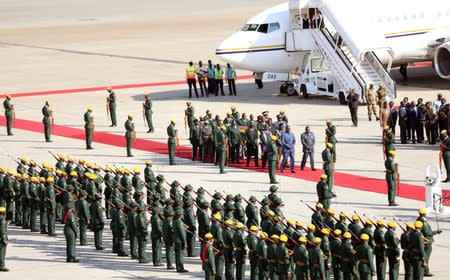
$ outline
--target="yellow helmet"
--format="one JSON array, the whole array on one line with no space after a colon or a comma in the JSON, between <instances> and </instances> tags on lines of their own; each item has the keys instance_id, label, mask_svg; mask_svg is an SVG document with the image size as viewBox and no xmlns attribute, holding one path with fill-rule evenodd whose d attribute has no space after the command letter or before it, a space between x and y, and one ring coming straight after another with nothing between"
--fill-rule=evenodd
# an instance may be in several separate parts
<instances>
[{"instance_id":1,"label":"yellow helmet","mask_svg":"<svg viewBox=\"0 0 450 280\"><path fill-rule=\"evenodd\" d=\"M78 176L78 173L75 171L71 171L69 175L73 177Z\"/></svg>"},{"instance_id":2,"label":"yellow helmet","mask_svg":"<svg viewBox=\"0 0 450 280\"><path fill-rule=\"evenodd\" d=\"M285 112L285 108L280 108L280 111L278 112L283 113Z\"/></svg>"},{"instance_id":3,"label":"yellow helmet","mask_svg":"<svg viewBox=\"0 0 450 280\"><path fill-rule=\"evenodd\" d=\"M15 172L11 169L8 169L7 172L8 175L12 176L14 173Z\"/></svg>"},{"instance_id":4,"label":"yellow helmet","mask_svg":"<svg viewBox=\"0 0 450 280\"><path fill-rule=\"evenodd\" d=\"M171 124L176 125L176 121L177 120L173 119L171 120Z\"/></svg>"},{"instance_id":5,"label":"yellow helmet","mask_svg":"<svg viewBox=\"0 0 450 280\"><path fill-rule=\"evenodd\" d=\"M424 208L420 208L419 210L419 214L422 215L423 215L427 214L427 210Z\"/></svg>"},{"instance_id":6,"label":"yellow helmet","mask_svg":"<svg viewBox=\"0 0 450 280\"><path fill-rule=\"evenodd\" d=\"M81 158L80 157L78 161L79 163L80 164L85 164L85 160Z\"/></svg>"},{"instance_id":7,"label":"yellow helmet","mask_svg":"<svg viewBox=\"0 0 450 280\"><path fill-rule=\"evenodd\" d=\"M220 213L219 212L215 214L214 213L213 218L217 220L221 220L221 218L222 218Z\"/></svg>"},{"instance_id":8,"label":"yellow helmet","mask_svg":"<svg viewBox=\"0 0 450 280\"><path fill-rule=\"evenodd\" d=\"M383 130L388 130L389 129L389 125L385 125L383 128L385 129Z\"/></svg>"},{"instance_id":9,"label":"yellow helmet","mask_svg":"<svg viewBox=\"0 0 450 280\"><path fill-rule=\"evenodd\" d=\"M4 207L0 207L0 213L6 213L6 208Z\"/></svg>"},{"instance_id":10,"label":"yellow helmet","mask_svg":"<svg viewBox=\"0 0 450 280\"><path fill-rule=\"evenodd\" d=\"M267 239L268 238L268 234L265 232L261 232L260 237L262 239Z\"/></svg>"},{"instance_id":11,"label":"yellow helmet","mask_svg":"<svg viewBox=\"0 0 450 280\"><path fill-rule=\"evenodd\" d=\"M291 219L288 219L287 222L287 224L291 226L295 226L295 221Z\"/></svg>"},{"instance_id":12,"label":"yellow helmet","mask_svg":"<svg viewBox=\"0 0 450 280\"><path fill-rule=\"evenodd\" d=\"M213 238L213 235L210 233L206 233L204 237L205 239L209 240Z\"/></svg>"},{"instance_id":13,"label":"yellow helmet","mask_svg":"<svg viewBox=\"0 0 450 280\"><path fill-rule=\"evenodd\" d=\"M86 165L88 168L93 168L94 166L92 162L87 162Z\"/></svg>"},{"instance_id":14,"label":"yellow helmet","mask_svg":"<svg viewBox=\"0 0 450 280\"><path fill-rule=\"evenodd\" d=\"M397 225L398 224L394 221L389 221L387 224L389 228L395 229Z\"/></svg>"},{"instance_id":15,"label":"yellow helmet","mask_svg":"<svg viewBox=\"0 0 450 280\"><path fill-rule=\"evenodd\" d=\"M364 233L360 235L360 239L364 241L370 240L369 239L369 235L365 233Z\"/></svg>"},{"instance_id":16,"label":"yellow helmet","mask_svg":"<svg viewBox=\"0 0 450 280\"><path fill-rule=\"evenodd\" d=\"M377 220L377 225L380 226L385 226L385 222L382 220Z\"/></svg>"},{"instance_id":17,"label":"yellow helmet","mask_svg":"<svg viewBox=\"0 0 450 280\"><path fill-rule=\"evenodd\" d=\"M145 163L147 165L151 165L152 164L152 160L146 160Z\"/></svg>"},{"instance_id":18,"label":"yellow helmet","mask_svg":"<svg viewBox=\"0 0 450 280\"><path fill-rule=\"evenodd\" d=\"M373 225L373 221L372 223L371 219L367 219L365 222L366 225Z\"/></svg>"},{"instance_id":19,"label":"yellow helmet","mask_svg":"<svg viewBox=\"0 0 450 280\"><path fill-rule=\"evenodd\" d=\"M27 179L29 179L29 175L25 173L26 174L22 174L22 178L26 180Z\"/></svg>"},{"instance_id":20,"label":"yellow helmet","mask_svg":"<svg viewBox=\"0 0 450 280\"><path fill-rule=\"evenodd\" d=\"M303 244L306 244L307 243L307 239L303 236L300 236L298 240L300 242Z\"/></svg>"},{"instance_id":21,"label":"yellow helmet","mask_svg":"<svg viewBox=\"0 0 450 280\"><path fill-rule=\"evenodd\" d=\"M39 178L37 177L33 177L35 176L31 177L31 182L33 182L34 183L39 181Z\"/></svg>"},{"instance_id":22,"label":"yellow helmet","mask_svg":"<svg viewBox=\"0 0 450 280\"><path fill-rule=\"evenodd\" d=\"M299 220L297 221L296 222L296 226L302 228L303 226L303 222Z\"/></svg>"},{"instance_id":23,"label":"yellow helmet","mask_svg":"<svg viewBox=\"0 0 450 280\"><path fill-rule=\"evenodd\" d=\"M341 217L346 218L347 216L345 212L341 211L339 215Z\"/></svg>"},{"instance_id":24,"label":"yellow helmet","mask_svg":"<svg viewBox=\"0 0 450 280\"><path fill-rule=\"evenodd\" d=\"M316 228L317 227L313 224L308 224L307 229L310 230L315 230Z\"/></svg>"},{"instance_id":25,"label":"yellow helmet","mask_svg":"<svg viewBox=\"0 0 450 280\"><path fill-rule=\"evenodd\" d=\"M396 155L396 151L394 150L390 150L389 153L391 155Z\"/></svg>"},{"instance_id":26,"label":"yellow helmet","mask_svg":"<svg viewBox=\"0 0 450 280\"><path fill-rule=\"evenodd\" d=\"M353 216L352 214L352 220L355 221L359 221L360 220L358 216L359 215L354 214Z\"/></svg>"},{"instance_id":27,"label":"yellow helmet","mask_svg":"<svg viewBox=\"0 0 450 280\"><path fill-rule=\"evenodd\" d=\"M327 148L333 148L333 144L331 143L327 143L326 146L327 144Z\"/></svg>"},{"instance_id":28,"label":"yellow helmet","mask_svg":"<svg viewBox=\"0 0 450 280\"><path fill-rule=\"evenodd\" d=\"M331 119L327 119L326 122L327 124L332 122L332 120Z\"/></svg>"},{"instance_id":29,"label":"yellow helmet","mask_svg":"<svg viewBox=\"0 0 450 280\"><path fill-rule=\"evenodd\" d=\"M89 112L92 112L93 110L92 106L90 104L87 108L88 113Z\"/></svg>"},{"instance_id":30,"label":"yellow helmet","mask_svg":"<svg viewBox=\"0 0 450 280\"><path fill-rule=\"evenodd\" d=\"M272 240L279 240L280 238L280 236L275 234L274 233L271 237Z\"/></svg>"},{"instance_id":31,"label":"yellow helmet","mask_svg":"<svg viewBox=\"0 0 450 280\"><path fill-rule=\"evenodd\" d=\"M243 223L239 222L236 223L236 228L239 229L243 229L244 227Z\"/></svg>"},{"instance_id":32,"label":"yellow helmet","mask_svg":"<svg viewBox=\"0 0 450 280\"><path fill-rule=\"evenodd\" d=\"M140 174L141 170L137 167L133 169L133 172L136 174Z\"/></svg>"},{"instance_id":33,"label":"yellow helmet","mask_svg":"<svg viewBox=\"0 0 450 280\"><path fill-rule=\"evenodd\" d=\"M128 119L132 120L134 116L130 114L128 115Z\"/></svg>"},{"instance_id":34,"label":"yellow helmet","mask_svg":"<svg viewBox=\"0 0 450 280\"><path fill-rule=\"evenodd\" d=\"M325 174L321 174L320 177L320 179L327 179L328 176Z\"/></svg>"},{"instance_id":35,"label":"yellow helmet","mask_svg":"<svg viewBox=\"0 0 450 280\"><path fill-rule=\"evenodd\" d=\"M323 209L323 204L321 203L317 203L316 206L316 208Z\"/></svg>"},{"instance_id":36,"label":"yellow helmet","mask_svg":"<svg viewBox=\"0 0 450 280\"><path fill-rule=\"evenodd\" d=\"M27 163L29 161L28 157L24 156L23 155L20 159L22 162Z\"/></svg>"},{"instance_id":37,"label":"yellow helmet","mask_svg":"<svg viewBox=\"0 0 450 280\"><path fill-rule=\"evenodd\" d=\"M46 180L46 182L50 183L54 183L55 181L54 182L54 177L48 177Z\"/></svg>"},{"instance_id":38,"label":"yellow helmet","mask_svg":"<svg viewBox=\"0 0 450 280\"><path fill-rule=\"evenodd\" d=\"M416 229L422 229L423 225L424 224L420 221L415 221L414 226Z\"/></svg>"},{"instance_id":39,"label":"yellow helmet","mask_svg":"<svg viewBox=\"0 0 450 280\"><path fill-rule=\"evenodd\" d=\"M350 239L352 236L350 232L345 232L343 235L344 238L346 239Z\"/></svg>"},{"instance_id":40,"label":"yellow helmet","mask_svg":"<svg viewBox=\"0 0 450 280\"><path fill-rule=\"evenodd\" d=\"M225 221L225 225L232 226L233 225L233 221L230 219L229 219Z\"/></svg>"},{"instance_id":41,"label":"yellow helmet","mask_svg":"<svg viewBox=\"0 0 450 280\"><path fill-rule=\"evenodd\" d=\"M330 207L327 211L328 214L331 215L335 215L335 210L331 208Z\"/></svg>"},{"instance_id":42,"label":"yellow helmet","mask_svg":"<svg viewBox=\"0 0 450 280\"><path fill-rule=\"evenodd\" d=\"M275 215L275 213L271 210L270 209L267 213L270 217L274 217Z\"/></svg>"},{"instance_id":43,"label":"yellow helmet","mask_svg":"<svg viewBox=\"0 0 450 280\"><path fill-rule=\"evenodd\" d=\"M282 234L279 239L281 242L285 243L289 240L288 239L287 235L283 234Z\"/></svg>"},{"instance_id":44,"label":"yellow helmet","mask_svg":"<svg viewBox=\"0 0 450 280\"><path fill-rule=\"evenodd\" d=\"M16 179L20 179L22 177L20 173L16 173L15 176Z\"/></svg>"},{"instance_id":45,"label":"yellow helmet","mask_svg":"<svg viewBox=\"0 0 450 280\"><path fill-rule=\"evenodd\" d=\"M65 160L65 155L61 153L60 154L59 152L58 157L60 160Z\"/></svg>"},{"instance_id":46,"label":"yellow helmet","mask_svg":"<svg viewBox=\"0 0 450 280\"><path fill-rule=\"evenodd\" d=\"M45 183L46 182L46 178L44 177L40 177L39 180L41 183Z\"/></svg>"},{"instance_id":47,"label":"yellow helmet","mask_svg":"<svg viewBox=\"0 0 450 280\"><path fill-rule=\"evenodd\" d=\"M321 242L321 238L317 237L313 238L313 243L316 244L320 244Z\"/></svg>"},{"instance_id":48,"label":"yellow helmet","mask_svg":"<svg viewBox=\"0 0 450 280\"><path fill-rule=\"evenodd\" d=\"M275 135L271 135L271 139L272 141L276 141L277 140L277 136Z\"/></svg>"},{"instance_id":49,"label":"yellow helmet","mask_svg":"<svg viewBox=\"0 0 450 280\"><path fill-rule=\"evenodd\" d=\"M341 231L340 229L336 229L333 231L334 235L339 236L340 236L342 232Z\"/></svg>"},{"instance_id":50,"label":"yellow helmet","mask_svg":"<svg viewBox=\"0 0 450 280\"><path fill-rule=\"evenodd\" d=\"M325 235L329 235L330 234L330 230L327 228L322 228L321 231L321 233Z\"/></svg>"},{"instance_id":51,"label":"yellow helmet","mask_svg":"<svg viewBox=\"0 0 450 280\"><path fill-rule=\"evenodd\" d=\"M258 227L255 225L253 225L250 227L250 231L255 232L259 231L258 230Z\"/></svg>"}]
</instances>

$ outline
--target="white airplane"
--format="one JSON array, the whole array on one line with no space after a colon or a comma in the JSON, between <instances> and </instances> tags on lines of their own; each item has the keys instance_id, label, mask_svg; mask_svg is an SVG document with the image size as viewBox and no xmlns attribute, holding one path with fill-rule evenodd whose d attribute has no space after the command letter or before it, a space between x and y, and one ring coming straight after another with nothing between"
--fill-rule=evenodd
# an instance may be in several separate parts
<instances>
[{"instance_id":1,"label":"white airplane","mask_svg":"<svg viewBox=\"0 0 450 280\"><path fill-rule=\"evenodd\" d=\"M269 72L282 73L293 73L304 68L306 55L310 54L312 50L287 51L287 34L299 25L302 30L302 20L309 18L310 24L313 16L319 15L324 18L324 25L325 29L331 28L340 34L347 35L358 43L377 40L377 44L385 44L391 54L390 62L385 51L373 50L388 72L391 67L403 66L401 70L406 76L406 65L413 62L432 61L436 72L441 78L450 79L450 1L444 0L423 1L419 0L381 0L377 1L355 0L338 1L334 0L290 0L290 1L273 7L264 11L249 19L242 29L224 40L216 49L216 54L221 60L233 64L237 67L259 73ZM327 16L333 20L334 25L330 26ZM382 39L374 35L375 31L381 35ZM351 34L365 34L356 38ZM293 18L293 10L299 14Z\"/></svg>"}]
</instances>

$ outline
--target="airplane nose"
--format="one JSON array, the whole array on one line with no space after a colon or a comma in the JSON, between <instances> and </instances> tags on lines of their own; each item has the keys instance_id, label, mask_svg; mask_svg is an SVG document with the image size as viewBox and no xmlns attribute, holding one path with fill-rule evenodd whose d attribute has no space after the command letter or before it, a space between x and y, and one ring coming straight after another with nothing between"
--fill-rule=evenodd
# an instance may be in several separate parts
<instances>
[{"instance_id":1,"label":"airplane nose","mask_svg":"<svg viewBox=\"0 0 450 280\"><path fill-rule=\"evenodd\" d=\"M256 38L252 38L256 34L252 34L249 32L244 32L240 31L240 32L235 33L224 40L216 49L215 53L217 57L226 62L234 64L239 62L242 60L242 56L249 47L252 46Z\"/></svg>"}]
</instances>

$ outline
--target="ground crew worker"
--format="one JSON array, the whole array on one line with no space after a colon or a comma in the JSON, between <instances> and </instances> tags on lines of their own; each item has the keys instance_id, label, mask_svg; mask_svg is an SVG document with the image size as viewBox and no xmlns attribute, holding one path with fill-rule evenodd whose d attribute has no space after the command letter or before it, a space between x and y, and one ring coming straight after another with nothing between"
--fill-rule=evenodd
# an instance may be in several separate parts
<instances>
[{"instance_id":1,"label":"ground crew worker","mask_svg":"<svg viewBox=\"0 0 450 280\"><path fill-rule=\"evenodd\" d=\"M258 241L257 235L258 231L258 226L256 225L251 225L249 229L250 231L248 236L247 237L246 243L249 251L250 273L250 279L255 280L253 279L258 279L257 264L258 259L256 250Z\"/></svg>"},{"instance_id":2,"label":"ground crew worker","mask_svg":"<svg viewBox=\"0 0 450 280\"><path fill-rule=\"evenodd\" d=\"M43 119L45 138L46 142L52 142L51 139L51 126L54 122L52 109L51 111L50 108L50 103L51 102L47 101L46 102L43 108L42 109Z\"/></svg>"},{"instance_id":3,"label":"ground crew worker","mask_svg":"<svg viewBox=\"0 0 450 280\"><path fill-rule=\"evenodd\" d=\"M152 106L152 102L151 98L150 93L146 93L144 94L145 98L145 102L143 104L143 108L146 121L149 129L148 129L147 133L152 133L154 132L154 128L152 118L153 113Z\"/></svg>"},{"instance_id":4,"label":"ground crew worker","mask_svg":"<svg viewBox=\"0 0 450 280\"><path fill-rule=\"evenodd\" d=\"M279 277L280 280L289 279L291 278L290 265L290 257L288 249L285 244L288 242L288 236L284 234L283 233L280 237L280 242L278 245L276 252L276 256L278 263L278 267L277 269Z\"/></svg>"},{"instance_id":5,"label":"ground crew worker","mask_svg":"<svg viewBox=\"0 0 450 280\"><path fill-rule=\"evenodd\" d=\"M224 72L219 63L216 65L215 74L215 78L214 76L215 82L215 96L218 96L219 92L219 87L222 96L225 96L223 88L223 78Z\"/></svg>"},{"instance_id":6,"label":"ground crew worker","mask_svg":"<svg viewBox=\"0 0 450 280\"><path fill-rule=\"evenodd\" d=\"M350 232L346 232L342 235L343 239L341 245L340 256L342 261L341 263L343 274L343 279L348 280L353 280L356 273L356 265L355 252L351 243L352 234Z\"/></svg>"},{"instance_id":7,"label":"ground crew worker","mask_svg":"<svg viewBox=\"0 0 450 280\"><path fill-rule=\"evenodd\" d=\"M56 236L55 229L55 223L56 205L55 190L53 186L55 182L53 177L48 177L46 180L46 197L47 195L46 204L47 211L48 231L48 235L51 236Z\"/></svg>"},{"instance_id":8,"label":"ground crew worker","mask_svg":"<svg viewBox=\"0 0 450 280\"><path fill-rule=\"evenodd\" d=\"M419 216L417 220L422 222L423 226L421 231L424 237L427 241L426 243L425 241L425 249L427 266L425 267L424 276L429 277L434 275L430 273L429 266L429 260L431 256L432 250L432 246L434 241L434 237L432 236L442 233L442 231L440 230L433 231L430 225L427 221L426 216L426 209L422 208L420 209L419 210Z\"/></svg>"},{"instance_id":9,"label":"ground crew worker","mask_svg":"<svg viewBox=\"0 0 450 280\"><path fill-rule=\"evenodd\" d=\"M87 201L86 200L88 194L83 190L81 190L79 197L75 204L76 208L76 212L79 219L80 235L80 246L84 246L88 245L86 233L87 229L91 222L91 218L89 209L89 205Z\"/></svg>"},{"instance_id":10,"label":"ground crew worker","mask_svg":"<svg viewBox=\"0 0 450 280\"><path fill-rule=\"evenodd\" d=\"M278 157L278 150L276 144L277 138L276 134L271 136L271 141L269 141L267 149L268 164L268 168L270 183L273 184L279 184L276 180L276 175L275 177Z\"/></svg>"},{"instance_id":11,"label":"ground crew worker","mask_svg":"<svg viewBox=\"0 0 450 280\"><path fill-rule=\"evenodd\" d=\"M330 208L330 199L334 197L333 193L330 191L328 186L326 182L327 180L327 175L323 173L320 177L320 181L317 183L316 188L317 193L318 197L318 203L322 204L324 209L327 210Z\"/></svg>"},{"instance_id":12,"label":"ground crew worker","mask_svg":"<svg viewBox=\"0 0 450 280\"><path fill-rule=\"evenodd\" d=\"M94 238L95 246L96 250L103 250L102 243L102 237L104 226L104 220L102 202L102 197L100 194L96 193L94 196L95 200L91 205L90 210L91 214L91 218L92 228L94 232Z\"/></svg>"},{"instance_id":13,"label":"ground crew worker","mask_svg":"<svg viewBox=\"0 0 450 280\"><path fill-rule=\"evenodd\" d=\"M385 161L386 175L385 177L387 182L388 190L388 198L389 206L398 206L398 205L395 201L396 194L397 176L397 166L394 160L394 157L396 153L395 151L389 151L387 157Z\"/></svg>"},{"instance_id":14,"label":"ground crew worker","mask_svg":"<svg viewBox=\"0 0 450 280\"><path fill-rule=\"evenodd\" d=\"M333 158L333 162L336 162L336 146L337 140L335 134L336 136L336 127L332 124L332 120L331 119L327 119L326 122L327 128L325 129L326 139L325 143L329 143L333 144L331 151Z\"/></svg>"},{"instance_id":15,"label":"ground crew worker","mask_svg":"<svg viewBox=\"0 0 450 280\"><path fill-rule=\"evenodd\" d=\"M208 98L208 94L205 81L207 73L207 67L203 65L202 61L199 61L198 63L198 67L196 67L196 71L197 77L198 80L201 93L201 95L203 98L205 94L205 92Z\"/></svg>"},{"instance_id":16,"label":"ground crew worker","mask_svg":"<svg viewBox=\"0 0 450 280\"><path fill-rule=\"evenodd\" d=\"M310 268L309 259L309 254L306 248L307 239L303 236L298 237L299 244L294 248L293 260L295 263L295 275L297 280L305 280L310 279L309 266Z\"/></svg>"},{"instance_id":17,"label":"ground crew worker","mask_svg":"<svg viewBox=\"0 0 450 280\"><path fill-rule=\"evenodd\" d=\"M323 165L323 169L325 173L327 176L327 184L330 191L331 192L333 192L334 174L334 164L332 155L331 151L333 147L333 143L327 143L326 145L326 149L323 150L322 155Z\"/></svg>"},{"instance_id":18,"label":"ground crew worker","mask_svg":"<svg viewBox=\"0 0 450 280\"><path fill-rule=\"evenodd\" d=\"M202 244L201 249L201 253L202 267L205 272L205 280L213 280L216 273L216 271L214 253L213 249L212 242L213 237L211 233L208 233L204 235L204 241Z\"/></svg>"},{"instance_id":19,"label":"ground crew worker","mask_svg":"<svg viewBox=\"0 0 450 280\"><path fill-rule=\"evenodd\" d=\"M146 207L145 205L140 205L137 210L137 216L135 217L135 221L136 225L135 226L136 234L138 242L138 255L139 263L148 263L146 251L147 242L148 238L148 223L145 217Z\"/></svg>"},{"instance_id":20,"label":"ground crew worker","mask_svg":"<svg viewBox=\"0 0 450 280\"><path fill-rule=\"evenodd\" d=\"M406 231L401 234L400 241L401 249L403 250L402 254L402 258L404 265L405 276L405 280L412 280L412 271L413 273L410 257L410 250L409 245L410 239L410 235L414 229L414 224L407 224L406 229Z\"/></svg>"},{"instance_id":21,"label":"ground crew worker","mask_svg":"<svg viewBox=\"0 0 450 280\"><path fill-rule=\"evenodd\" d=\"M413 279L417 279L421 280L424 276L424 269L427 265L427 255L425 251L425 244L424 237L422 233L423 223L418 219L414 224L415 230L410 233L409 238L409 253L412 270Z\"/></svg>"},{"instance_id":22,"label":"ground crew worker","mask_svg":"<svg viewBox=\"0 0 450 280\"><path fill-rule=\"evenodd\" d=\"M314 243L314 247L312 247L309 251L310 262L311 270L311 279L317 280L324 279L325 279L325 269L324 256L322 251L320 248L321 242L321 238L317 237L316 237L311 241Z\"/></svg>"},{"instance_id":23,"label":"ground crew worker","mask_svg":"<svg viewBox=\"0 0 450 280\"><path fill-rule=\"evenodd\" d=\"M177 144L178 140L178 136L176 128L175 130L176 121L172 119L169 126L167 127L168 143L169 157L169 161L170 165L175 165L175 148Z\"/></svg>"},{"instance_id":24,"label":"ground crew worker","mask_svg":"<svg viewBox=\"0 0 450 280\"><path fill-rule=\"evenodd\" d=\"M194 88L195 94L197 98L199 98L196 81L196 70L194 66L192 61L190 61L188 66L185 71L186 71L186 76L187 82L189 89L189 98L192 98L192 87Z\"/></svg>"},{"instance_id":25,"label":"ground crew worker","mask_svg":"<svg viewBox=\"0 0 450 280\"><path fill-rule=\"evenodd\" d=\"M64 226L64 233L66 240L66 262L76 263L80 261L76 257L76 241L78 233L78 228L77 223L76 216L73 210L76 206L71 203L66 205L66 213L63 221L65 225Z\"/></svg>"},{"instance_id":26,"label":"ground crew worker","mask_svg":"<svg viewBox=\"0 0 450 280\"><path fill-rule=\"evenodd\" d=\"M126 134L125 135L127 147L127 157L133 157L132 153L131 155L131 150L133 142L136 138L135 130L133 121L133 117L132 115L128 115L128 119L125 123Z\"/></svg>"},{"instance_id":27,"label":"ground crew worker","mask_svg":"<svg viewBox=\"0 0 450 280\"><path fill-rule=\"evenodd\" d=\"M161 209L157 207L152 207L151 228L152 250L152 257L153 265L156 266L163 266L162 261L161 263L162 247L162 234L163 236L162 228Z\"/></svg>"},{"instance_id":28,"label":"ground crew worker","mask_svg":"<svg viewBox=\"0 0 450 280\"><path fill-rule=\"evenodd\" d=\"M177 272L182 273L189 272L184 268L183 259L184 255L184 251L187 246L186 234L186 230L182 219L184 215L183 209L180 206L175 212L175 216L173 222L173 234L175 255L176 269Z\"/></svg>"},{"instance_id":29,"label":"ground crew worker","mask_svg":"<svg viewBox=\"0 0 450 280\"><path fill-rule=\"evenodd\" d=\"M371 248L368 244L369 240L369 235L368 235L364 233L360 235L360 239L362 243L356 248L356 254L359 261L358 271L359 273L359 279L364 280L371 280L374 275L375 277L375 268L373 262L373 253Z\"/></svg>"},{"instance_id":30,"label":"ground crew worker","mask_svg":"<svg viewBox=\"0 0 450 280\"><path fill-rule=\"evenodd\" d=\"M12 136L13 135L12 130L13 121L15 118L15 113L14 106L11 102L11 95L6 95L6 98L3 103L3 106L5 110L6 124L7 130L7 134L8 136Z\"/></svg>"},{"instance_id":31,"label":"ground crew worker","mask_svg":"<svg viewBox=\"0 0 450 280\"><path fill-rule=\"evenodd\" d=\"M8 243L7 226L6 218L5 216L6 212L6 208L4 207L0 207L0 272L7 272L10 270L9 269L5 267L5 259L6 251Z\"/></svg>"},{"instance_id":32,"label":"ground crew worker","mask_svg":"<svg viewBox=\"0 0 450 280\"><path fill-rule=\"evenodd\" d=\"M86 149L93 149L92 147L92 143L94 128L94 118L92 114L93 109L92 108L91 106L88 106L87 111L84 115L85 128L85 132L86 138L85 137L86 143Z\"/></svg>"},{"instance_id":33,"label":"ground crew worker","mask_svg":"<svg viewBox=\"0 0 450 280\"><path fill-rule=\"evenodd\" d=\"M109 110L110 117L112 122L111 127L116 127L117 125L116 103L116 95L114 91L113 92L112 87L108 87L106 91L110 94L109 95L107 98L107 106Z\"/></svg>"},{"instance_id":34,"label":"ground crew worker","mask_svg":"<svg viewBox=\"0 0 450 280\"><path fill-rule=\"evenodd\" d=\"M373 239L375 243L375 247L373 252L375 256L375 265L376 269L377 279L382 280L386 279L385 278L387 261L386 252L387 248L386 247L385 234L383 231L384 226L385 228L385 224L383 220L377 220L377 225L374 231Z\"/></svg>"},{"instance_id":35,"label":"ground crew worker","mask_svg":"<svg viewBox=\"0 0 450 280\"><path fill-rule=\"evenodd\" d=\"M231 63L227 63L226 75L227 77L229 89L229 95L232 96L236 96L236 87L235 83L236 73L234 67L229 64Z\"/></svg>"},{"instance_id":36,"label":"ground crew worker","mask_svg":"<svg viewBox=\"0 0 450 280\"><path fill-rule=\"evenodd\" d=\"M365 93L365 97L368 109L368 113L369 121L373 120L372 119L372 113L373 113L376 119L376 121L379 121L379 117L377 116L376 103L376 99L377 97L375 89L373 84L370 84L366 94Z\"/></svg>"},{"instance_id":37,"label":"ground crew worker","mask_svg":"<svg viewBox=\"0 0 450 280\"><path fill-rule=\"evenodd\" d=\"M397 224L393 221L389 221L387 224L388 228L384 236L386 244L387 249L386 251L386 255L388 259L389 267L389 280L397 280L399 275L400 261L399 263L400 257L399 240L395 232Z\"/></svg>"},{"instance_id":38,"label":"ground crew worker","mask_svg":"<svg viewBox=\"0 0 450 280\"><path fill-rule=\"evenodd\" d=\"M447 130L442 130L441 133L441 146L442 156L444 164L446 171L447 176L445 177L446 179L442 182L450 182L450 137L449 139Z\"/></svg>"},{"instance_id":39,"label":"ground crew worker","mask_svg":"<svg viewBox=\"0 0 450 280\"><path fill-rule=\"evenodd\" d=\"M258 271L257 279L264 280L268 279L269 275L268 264L267 249L268 247L266 241L269 235L265 232L261 232L256 248L256 254L258 259L257 262L257 273Z\"/></svg>"},{"instance_id":40,"label":"ground crew worker","mask_svg":"<svg viewBox=\"0 0 450 280\"><path fill-rule=\"evenodd\" d=\"M216 133L216 138L215 136L216 142L216 151L219 158L219 166L220 174L225 174L224 168L226 159L227 149L227 138L226 133L227 129L226 126L222 125L218 131Z\"/></svg>"}]
</instances>

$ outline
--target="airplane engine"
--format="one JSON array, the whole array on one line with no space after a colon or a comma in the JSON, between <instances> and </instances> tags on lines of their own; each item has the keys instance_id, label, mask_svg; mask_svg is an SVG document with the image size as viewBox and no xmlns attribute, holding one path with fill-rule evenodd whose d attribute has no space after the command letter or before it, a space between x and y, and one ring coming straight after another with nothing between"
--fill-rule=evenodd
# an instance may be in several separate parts
<instances>
[{"instance_id":1,"label":"airplane engine","mask_svg":"<svg viewBox=\"0 0 450 280\"><path fill-rule=\"evenodd\" d=\"M440 77L446 79L450 79L450 42L447 42L437 47L434 57L434 66L437 73Z\"/></svg>"}]
</instances>

